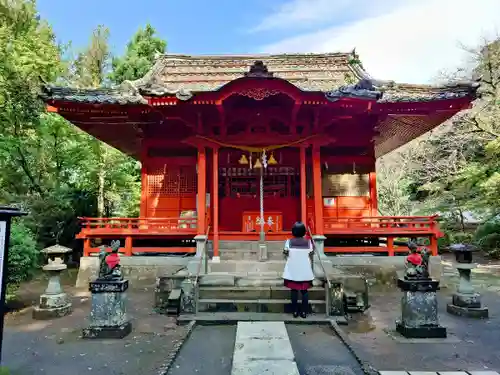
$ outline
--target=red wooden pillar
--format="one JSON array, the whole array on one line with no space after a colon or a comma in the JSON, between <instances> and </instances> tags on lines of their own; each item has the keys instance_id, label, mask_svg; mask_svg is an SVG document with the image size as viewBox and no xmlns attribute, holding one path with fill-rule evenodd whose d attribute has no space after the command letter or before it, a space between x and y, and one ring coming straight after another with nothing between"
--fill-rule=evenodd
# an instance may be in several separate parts
<instances>
[{"instance_id":1,"label":"red wooden pillar","mask_svg":"<svg viewBox=\"0 0 500 375\"><path fill-rule=\"evenodd\" d=\"M148 192L147 173L148 153L148 149L147 144L143 141L141 152L141 190L140 213L140 217L147 217L147 200Z\"/></svg>"},{"instance_id":2,"label":"red wooden pillar","mask_svg":"<svg viewBox=\"0 0 500 375\"><path fill-rule=\"evenodd\" d=\"M219 152L218 148L213 148L213 160L212 167L213 175L212 180L213 184L212 188L213 202L213 231L214 235L213 240L213 258L218 259L219 255L219 206L218 208L219 200L219 184L218 180L219 174Z\"/></svg>"},{"instance_id":3,"label":"red wooden pillar","mask_svg":"<svg viewBox=\"0 0 500 375\"><path fill-rule=\"evenodd\" d=\"M435 234L432 234L430 238L430 248L432 256L437 256L438 254L438 245L437 238Z\"/></svg>"},{"instance_id":4,"label":"red wooden pillar","mask_svg":"<svg viewBox=\"0 0 500 375\"><path fill-rule=\"evenodd\" d=\"M205 226L206 222L206 152L205 147L200 147L198 150L197 173L198 174L197 189L197 223L198 235L205 235L206 230Z\"/></svg>"},{"instance_id":5,"label":"red wooden pillar","mask_svg":"<svg viewBox=\"0 0 500 375\"><path fill-rule=\"evenodd\" d=\"M83 256L90 256L90 248L91 250L90 238L85 238L84 241L83 252Z\"/></svg>"},{"instance_id":6,"label":"red wooden pillar","mask_svg":"<svg viewBox=\"0 0 500 375\"><path fill-rule=\"evenodd\" d=\"M395 255L394 244L394 238L392 237L388 237L387 240L388 256L393 256Z\"/></svg>"},{"instance_id":7,"label":"red wooden pillar","mask_svg":"<svg viewBox=\"0 0 500 375\"><path fill-rule=\"evenodd\" d=\"M132 238L131 236L127 236L125 239L125 255L128 256L132 256Z\"/></svg>"},{"instance_id":8,"label":"red wooden pillar","mask_svg":"<svg viewBox=\"0 0 500 375\"><path fill-rule=\"evenodd\" d=\"M324 235L323 210L322 183L321 171L321 167L320 148L318 145L314 145L312 150L313 178L314 199L315 217L315 229L316 235Z\"/></svg>"},{"instance_id":9,"label":"red wooden pillar","mask_svg":"<svg viewBox=\"0 0 500 375\"><path fill-rule=\"evenodd\" d=\"M301 220L304 224L308 225L307 220L307 212L306 189L306 146L301 144L300 151L300 193L301 215Z\"/></svg>"},{"instance_id":10,"label":"red wooden pillar","mask_svg":"<svg viewBox=\"0 0 500 375\"><path fill-rule=\"evenodd\" d=\"M369 173L369 188L371 207L371 216L378 216L378 206L377 189L376 172L375 171Z\"/></svg>"}]
</instances>

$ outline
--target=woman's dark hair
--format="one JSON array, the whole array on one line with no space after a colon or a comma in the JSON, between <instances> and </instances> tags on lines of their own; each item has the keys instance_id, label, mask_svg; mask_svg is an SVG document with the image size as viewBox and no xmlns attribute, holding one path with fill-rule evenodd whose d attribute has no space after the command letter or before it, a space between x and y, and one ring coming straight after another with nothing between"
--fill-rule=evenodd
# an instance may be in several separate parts
<instances>
[{"instance_id":1,"label":"woman's dark hair","mask_svg":"<svg viewBox=\"0 0 500 375\"><path fill-rule=\"evenodd\" d=\"M306 234L306 229L305 224L299 221L295 223L292 228L292 235L297 238L301 238L305 236Z\"/></svg>"}]
</instances>

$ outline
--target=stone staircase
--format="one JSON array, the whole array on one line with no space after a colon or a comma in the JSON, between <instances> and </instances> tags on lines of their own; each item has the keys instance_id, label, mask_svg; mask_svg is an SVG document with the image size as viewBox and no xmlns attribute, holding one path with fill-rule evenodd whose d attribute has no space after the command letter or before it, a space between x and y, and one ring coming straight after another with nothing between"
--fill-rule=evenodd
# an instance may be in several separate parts
<instances>
[{"instance_id":1,"label":"stone staircase","mask_svg":"<svg viewBox=\"0 0 500 375\"><path fill-rule=\"evenodd\" d=\"M219 241L219 252L221 260L260 260L260 255L259 245L258 241L226 241ZM266 241L267 253L267 260L283 260L283 251L284 241Z\"/></svg>"},{"instance_id":2,"label":"stone staircase","mask_svg":"<svg viewBox=\"0 0 500 375\"><path fill-rule=\"evenodd\" d=\"M291 314L290 290L283 285L282 273L285 261L272 260L264 262L245 260L229 260L218 263L209 262L209 274L202 274L197 278L185 270L180 270L177 274L158 278L156 289L156 310L161 313L178 316L178 321L186 321L205 317L208 321L241 320L282 320ZM368 306L368 298L366 280L357 276L331 279L331 288L329 289L324 278L318 277L313 282L313 286L309 291L309 303L312 320L327 319L331 316L344 318L347 311L364 311Z\"/></svg>"},{"instance_id":3,"label":"stone staircase","mask_svg":"<svg viewBox=\"0 0 500 375\"><path fill-rule=\"evenodd\" d=\"M283 281L278 272L267 272L258 274L246 273L234 273L229 275L225 273L214 273L206 275L200 277L199 283L197 305L197 312L244 312L267 313L286 313L291 312L289 289L283 286ZM324 285L324 280L315 279L314 286L309 292L309 304L312 312L326 314L327 289Z\"/></svg>"}]
</instances>

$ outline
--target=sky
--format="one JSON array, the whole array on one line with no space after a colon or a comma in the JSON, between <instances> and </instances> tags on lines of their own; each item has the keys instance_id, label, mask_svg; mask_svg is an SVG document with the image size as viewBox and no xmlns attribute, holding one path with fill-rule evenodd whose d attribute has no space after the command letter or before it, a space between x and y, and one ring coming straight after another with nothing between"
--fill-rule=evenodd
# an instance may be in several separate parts
<instances>
[{"instance_id":1,"label":"sky","mask_svg":"<svg viewBox=\"0 0 500 375\"><path fill-rule=\"evenodd\" d=\"M92 31L100 23L110 28L112 48L115 54L122 54L131 36L142 26L149 22L156 28L159 35L168 41L168 53L205 54L291 53L296 52L349 52L355 48L367 72L375 78L410 83L433 83L444 73L452 72L471 61L463 46L475 47L484 41L500 35L500 0L182 0L84 0L38 0L39 14L52 25L60 42L71 42L76 49L86 44Z\"/></svg>"}]
</instances>

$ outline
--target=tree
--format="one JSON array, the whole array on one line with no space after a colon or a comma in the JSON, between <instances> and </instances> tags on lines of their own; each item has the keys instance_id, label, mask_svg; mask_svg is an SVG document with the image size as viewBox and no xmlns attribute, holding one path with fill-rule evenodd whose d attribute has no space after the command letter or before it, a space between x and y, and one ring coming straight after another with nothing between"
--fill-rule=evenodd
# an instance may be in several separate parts
<instances>
[{"instance_id":1,"label":"tree","mask_svg":"<svg viewBox=\"0 0 500 375\"><path fill-rule=\"evenodd\" d=\"M82 187L86 190L92 190L92 186L97 186L97 216L101 217L110 216L115 212L135 214L140 200L132 201L137 203L130 204L131 195L136 197L136 193L140 186L140 176L137 162L126 155L94 138L89 137L94 156L87 159L87 163L95 168L88 170L89 181L95 181L95 185ZM109 37L109 30L103 26L98 26L92 35L88 47L79 53L73 64L73 72L72 83L79 87L90 88L97 88L107 85L111 58L108 41Z\"/></svg>"},{"instance_id":2,"label":"tree","mask_svg":"<svg viewBox=\"0 0 500 375\"><path fill-rule=\"evenodd\" d=\"M408 173L411 163L411 153L407 149L402 151L388 155L378 161L377 166L378 207L380 214L386 216L408 216L414 211L414 203L410 201L410 196L408 188L409 180Z\"/></svg>"},{"instance_id":3,"label":"tree","mask_svg":"<svg viewBox=\"0 0 500 375\"><path fill-rule=\"evenodd\" d=\"M405 186L410 195L410 200L419 204L422 212L429 213L440 212L452 222L449 228L456 230L459 223L461 233L451 233L456 237L463 237L466 226L464 222L464 213L468 211L475 216L486 220L493 219L493 224L486 223L476 234L476 242L491 254L500 254L500 249L498 217L500 210L500 117L500 37L492 41L487 41L477 48L468 49L472 58L471 69L462 69L452 76L456 78L470 80L477 76L483 77L480 91L481 97L475 101L472 109L462 112L434 131L409 144L405 147L412 150L412 162L402 179L410 182ZM405 165L402 151L396 163ZM381 181L380 185L383 190L389 182Z\"/></svg>"},{"instance_id":4,"label":"tree","mask_svg":"<svg viewBox=\"0 0 500 375\"><path fill-rule=\"evenodd\" d=\"M74 74L72 83L79 87L88 88L98 88L104 86L111 57L109 45L109 30L100 24L93 32L88 47L77 55L74 65ZM96 173L98 190L97 195L97 215L101 217L105 216L105 200L106 166L110 152L108 147L98 140L94 138L92 144L96 158L96 165L97 169Z\"/></svg>"},{"instance_id":5,"label":"tree","mask_svg":"<svg viewBox=\"0 0 500 375\"><path fill-rule=\"evenodd\" d=\"M51 81L61 74L64 67L60 59L60 48L56 45L51 28L45 23L39 20L37 16L34 2L22 0L0 0L0 102L2 106L0 113L0 156L2 166L11 170L25 182L30 194L37 194L42 196L46 193L37 174L38 168L38 159L33 157L32 150L39 150L38 138L35 136L41 120L39 115L43 109L42 104L38 98L39 89L41 84L40 77L45 80Z\"/></svg>"},{"instance_id":6,"label":"tree","mask_svg":"<svg viewBox=\"0 0 500 375\"><path fill-rule=\"evenodd\" d=\"M29 199L44 200L50 193L47 184L53 165L47 161L50 152L45 149L44 141L39 137L41 129L47 130L51 127L42 116L43 106L38 97L41 80L53 81L65 70L60 58L60 48L55 42L51 28L36 15L35 1L23 0L0 0L0 168L2 175L0 182L0 201L21 200L23 204ZM8 274L9 292L20 282L25 280L31 275L37 264L38 258L37 246L31 230L21 221L16 221L13 225L9 253Z\"/></svg>"},{"instance_id":7,"label":"tree","mask_svg":"<svg viewBox=\"0 0 500 375\"><path fill-rule=\"evenodd\" d=\"M156 36L156 30L148 23L144 29L140 29L133 37L132 40L128 43L125 55L120 58L114 58L112 63L114 71L110 74L110 78L113 82L118 84L126 80L136 80L142 78L150 69L153 66L156 56L161 53L165 53L167 42Z\"/></svg>"}]
</instances>

